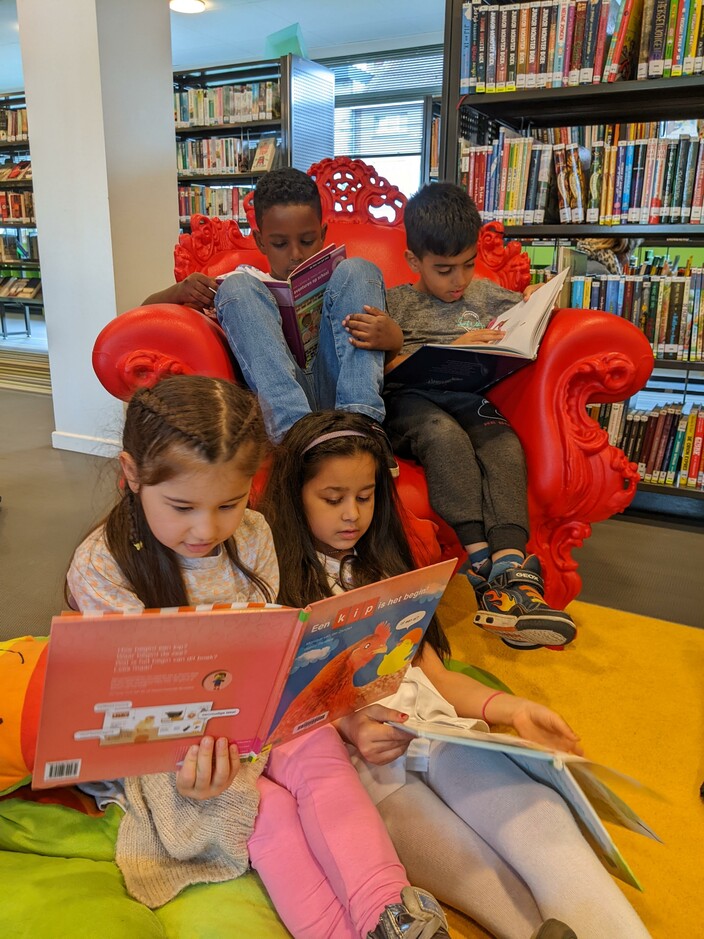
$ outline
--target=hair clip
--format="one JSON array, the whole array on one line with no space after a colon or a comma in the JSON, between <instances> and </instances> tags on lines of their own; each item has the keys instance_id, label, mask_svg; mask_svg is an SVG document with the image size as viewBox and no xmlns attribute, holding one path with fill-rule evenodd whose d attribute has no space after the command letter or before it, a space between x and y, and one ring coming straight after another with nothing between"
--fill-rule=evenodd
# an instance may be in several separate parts
<instances>
[{"instance_id":1,"label":"hair clip","mask_svg":"<svg viewBox=\"0 0 704 939\"><path fill-rule=\"evenodd\" d=\"M143 547L143 542L141 541L135 541L137 542L133 542L133 547L138 551L140 551Z\"/></svg>"}]
</instances>

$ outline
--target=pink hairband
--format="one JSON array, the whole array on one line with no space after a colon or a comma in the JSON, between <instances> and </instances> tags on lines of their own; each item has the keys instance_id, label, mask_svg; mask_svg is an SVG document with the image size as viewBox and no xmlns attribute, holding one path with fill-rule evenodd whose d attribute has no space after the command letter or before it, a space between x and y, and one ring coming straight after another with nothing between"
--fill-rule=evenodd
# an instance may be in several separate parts
<instances>
[{"instance_id":1,"label":"pink hairband","mask_svg":"<svg viewBox=\"0 0 704 939\"><path fill-rule=\"evenodd\" d=\"M315 438L311 443L306 446L302 452L304 454L313 448L322 443L332 439L355 436L371 439L369 435L360 431L350 430L341 430L327 433Z\"/></svg>"}]
</instances>

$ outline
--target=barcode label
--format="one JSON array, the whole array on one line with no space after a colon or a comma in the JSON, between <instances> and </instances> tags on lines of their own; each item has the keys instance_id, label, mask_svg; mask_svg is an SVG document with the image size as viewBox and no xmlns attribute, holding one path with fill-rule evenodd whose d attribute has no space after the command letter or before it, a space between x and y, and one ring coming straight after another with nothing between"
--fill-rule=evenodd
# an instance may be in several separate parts
<instances>
[{"instance_id":1,"label":"barcode label","mask_svg":"<svg viewBox=\"0 0 704 939\"><path fill-rule=\"evenodd\" d=\"M308 729L313 726L326 720L329 712L326 711L297 725L293 729L293 733L296 734Z\"/></svg>"},{"instance_id":2,"label":"barcode label","mask_svg":"<svg viewBox=\"0 0 704 939\"><path fill-rule=\"evenodd\" d=\"M45 763L44 772L44 781L49 781L64 780L76 778L80 774L81 768L81 759L57 762L49 762Z\"/></svg>"}]
</instances>

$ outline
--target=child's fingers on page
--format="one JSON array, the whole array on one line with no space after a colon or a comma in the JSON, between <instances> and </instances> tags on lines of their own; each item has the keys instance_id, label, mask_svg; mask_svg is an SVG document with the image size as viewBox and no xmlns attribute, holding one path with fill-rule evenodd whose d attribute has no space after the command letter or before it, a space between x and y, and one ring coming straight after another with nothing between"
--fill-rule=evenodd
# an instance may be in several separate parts
<instances>
[{"instance_id":1,"label":"child's fingers on page","mask_svg":"<svg viewBox=\"0 0 704 939\"><path fill-rule=\"evenodd\" d=\"M209 785L211 781L213 773L213 762L214 738L207 736L202 738L199 748L196 769L196 775L194 785L196 789L203 788Z\"/></svg>"},{"instance_id":2,"label":"child's fingers on page","mask_svg":"<svg viewBox=\"0 0 704 939\"><path fill-rule=\"evenodd\" d=\"M214 765L210 782L213 787L219 787L225 784L229 779L232 767L231 764L228 742L226 738L222 737L217 739L215 746L215 754Z\"/></svg>"}]
</instances>

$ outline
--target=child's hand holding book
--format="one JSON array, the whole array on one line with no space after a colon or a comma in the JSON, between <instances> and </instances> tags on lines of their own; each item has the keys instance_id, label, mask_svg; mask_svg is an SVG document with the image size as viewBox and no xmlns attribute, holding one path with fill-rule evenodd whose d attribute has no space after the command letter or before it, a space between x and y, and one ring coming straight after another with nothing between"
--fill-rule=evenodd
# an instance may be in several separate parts
<instances>
[{"instance_id":1,"label":"child's hand holding book","mask_svg":"<svg viewBox=\"0 0 704 939\"><path fill-rule=\"evenodd\" d=\"M484 328L485 329L470 330L453 341L452 345L464 345L487 344L498 342L505 335L504 331L500 329Z\"/></svg>"},{"instance_id":2,"label":"child's hand holding book","mask_svg":"<svg viewBox=\"0 0 704 939\"><path fill-rule=\"evenodd\" d=\"M176 787L181 796L202 801L217 797L227 790L235 778L240 768L239 750L235 744L228 744L227 737L220 737L216 740L211 736L204 736L199 743L191 746L176 774Z\"/></svg>"}]
</instances>

